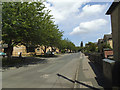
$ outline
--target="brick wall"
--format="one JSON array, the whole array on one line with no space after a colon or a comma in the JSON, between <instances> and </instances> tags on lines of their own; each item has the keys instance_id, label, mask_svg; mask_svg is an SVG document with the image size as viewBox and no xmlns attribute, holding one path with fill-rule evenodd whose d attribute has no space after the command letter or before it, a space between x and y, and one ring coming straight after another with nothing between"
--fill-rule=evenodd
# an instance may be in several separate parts
<instances>
[{"instance_id":1,"label":"brick wall","mask_svg":"<svg viewBox=\"0 0 120 90\"><path fill-rule=\"evenodd\" d=\"M109 56L113 55L113 51L111 50L105 50L104 53L105 58L107 58Z\"/></svg>"}]
</instances>

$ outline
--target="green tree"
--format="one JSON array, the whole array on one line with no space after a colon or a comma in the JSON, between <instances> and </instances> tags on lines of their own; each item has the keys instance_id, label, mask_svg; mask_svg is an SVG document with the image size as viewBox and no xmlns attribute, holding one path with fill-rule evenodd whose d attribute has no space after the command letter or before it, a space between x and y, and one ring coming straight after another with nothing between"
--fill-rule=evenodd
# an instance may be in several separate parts
<instances>
[{"instance_id":1,"label":"green tree","mask_svg":"<svg viewBox=\"0 0 120 90\"><path fill-rule=\"evenodd\" d=\"M66 40L59 40L61 41L57 44L59 44L58 49L59 47L60 52L65 50L67 47L67 45Z\"/></svg>"},{"instance_id":2,"label":"green tree","mask_svg":"<svg viewBox=\"0 0 120 90\"><path fill-rule=\"evenodd\" d=\"M45 5L41 2L31 2L33 3L25 2L6 2L2 3L2 22L3 20L2 26L3 24L2 33L2 38L4 43L8 44L8 48L7 53L8 57L11 57L13 49L13 46L20 45L24 45L28 47L32 46L37 47L39 45L50 45L51 41L49 40L53 38L56 38L55 34L58 34L59 39L61 38L62 34L58 29L56 25L55 25L51 19L52 19L52 16L50 15L49 14L50 11L48 10L43 10L45 9ZM47 38L51 38L49 39Z\"/></svg>"},{"instance_id":3,"label":"green tree","mask_svg":"<svg viewBox=\"0 0 120 90\"><path fill-rule=\"evenodd\" d=\"M69 49L71 51L69 52L74 51L76 50L75 44L74 46L74 42L73 44L69 39L63 39L65 40L61 40L59 43L59 48L61 52L61 49L64 53L66 48L68 52Z\"/></svg>"},{"instance_id":4,"label":"green tree","mask_svg":"<svg viewBox=\"0 0 120 90\"><path fill-rule=\"evenodd\" d=\"M2 7L3 11L2 12L3 30L2 34L3 42L7 44L8 44L8 48L7 53L8 57L11 57L13 49L14 46L19 45L24 45L29 48L31 46L35 48L40 45L44 45L45 46L44 53L46 53L46 48L49 46L54 47L52 46L56 47L58 46L58 42L61 40L62 34L64 32L59 31L58 26L54 24L53 20L52 15L49 15L50 11L51 10L43 10L45 9L45 5L41 2L31 2L33 3L25 2L8 2L10 3L6 2L1 4L4 6Z\"/></svg>"},{"instance_id":5,"label":"green tree","mask_svg":"<svg viewBox=\"0 0 120 90\"><path fill-rule=\"evenodd\" d=\"M80 47L83 47L83 41L81 41Z\"/></svg>"},{"instance_id":6,"label":"green tree","mask_svg":"<svg viewBox=\"0 0 120 90\"><path fill-rule=\"evenodd\" d=\"M85 52L97 52L97 44L90 42L88 42L85 47L85 49L84 47Z\"/></svg>"},{"instance_id":7,"label":"green tree","mask_svg":"<svg viewBox=\"0 0 120 90\"><path fill-rule=\"evenodd\" d=\"M44 28L43 29L43 34L41 35L42 37L42 41L43 43L41 44L45 46L44 50L43 48L44 54L46 54L46 51L47 47L50 47L48 46L53 47L58 47L59 45L58 44L60 41L63 35L63 32L61 31L59 31L58 26L54 24L53 19L52 21L52 16L51 15L45 19L48 19L44 21L46 22L44 23L43 24Z\"/></svg>"}]
</instances>

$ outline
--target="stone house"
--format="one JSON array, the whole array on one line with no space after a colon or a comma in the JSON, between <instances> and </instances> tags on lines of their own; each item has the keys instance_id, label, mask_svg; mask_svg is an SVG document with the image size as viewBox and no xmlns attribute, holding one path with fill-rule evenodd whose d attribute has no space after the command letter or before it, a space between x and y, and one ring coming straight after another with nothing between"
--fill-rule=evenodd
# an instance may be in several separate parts
<instances>
[{"instance_id":1,"label":"stone house","mask_svg":"<svg viewBox=\"0 0 120 90\"><path fill-rule=\"evenodd\" d=\"M109 88L114 89L111 87L117 87L115 88L119 90L120 88L120 1L117 2L113 2L109 9L108 10L106 14L111 16L111 21L112 31L113 47L113 56L114 56L113 60L107 59L103 59L103 75L104 73L105 80L107 83Z\"/></svg>"},{"instance_id":2,"label":"stone house","mask_svg":"<svg viewBox=\"0 0 120 90\"><path fill-rule=\"evenodd\" d=\"M39 55L43 55L44 53L43 49L46 48L44 46L40 46L36 48L31 47L28 49L27 50L26 46L22 45L18 46L15 46L13 49L13 56L19 56L20 52L22 52L22 56L29 56L34 54ZM52 51L52 48L51 47L47 47L46 52L51 51ZM57 48L56 47L55 52L59 52L59 49Z\"/></svg>"},{"instance_id":3,"label":"stone house","mask_svg":"<svg viewBox=\"0 0 120 90\"><path fill-rule=\"evenodd\" d=\"M113 45L112 34L105 34L103 39L103 43L108 44L109 44L112 49L113 49Z\"/></svg>"},{"instance_id":4,"label":"stone house","mask_svg":"<svg viewBox=\"0 0 120 90\"><path fill-rule=\"evenodd\" d=\"M113 42L113 46L114 50L113 48L114 54L114 60L119 61L120 61L120 1L118 2L113 2L111 6L107 12L106 14L109 15L111 15L111 20L112 30Z\"/></svg>"},{"instance_id":5,"label":"stone house","mask_svg":"<svg viewBox=\"0 0 120 90\"><path fill-rule=\"evenodd\" d=\"M104 45L110 45L111 49L109 51L112 51L113 48L113 40L112 40L112 34L106 34L104 35L103 39L98 39L97 47L98 46L98 52L103 53L104 52L104 48L102 47L104 43ZM108 50L107 51L108 51ZM111 54L112 54L112 53Z\"/></svg>"},{"instance_id":6,"label":"stone house","mask_svg":"<svg viewBox=\"0 0 120 90\"><path fill-rule=\"evenodd\" d=\"M20 52L22 53L22 56L29 56L34 54L39 55L45 54L44 53L43 49L46 48L44 46L40 46L36 48L32 47L28 48L26 46L22 45L18 45L13 47L13 51L12 56L19 56ZM52 48L51 47L47 47L46 52L51 51L52 51ZM3 47L3 50L2 51L6 53L7 49L7 47ZM55 48L55 52L59 52L59 49L57 48Z\"/></svg>"}]
</instances>

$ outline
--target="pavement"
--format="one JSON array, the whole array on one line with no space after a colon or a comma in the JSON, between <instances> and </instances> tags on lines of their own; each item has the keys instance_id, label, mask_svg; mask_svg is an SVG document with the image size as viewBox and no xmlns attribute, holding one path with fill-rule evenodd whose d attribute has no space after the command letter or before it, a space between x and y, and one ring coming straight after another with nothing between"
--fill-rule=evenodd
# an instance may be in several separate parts
<instances>
[{"instance_id":1,"label":"pavement","mask_svg":"<svg viewBox=\"0 0 120 90\"><path fill-rule=\"evenodd\" d=\"M83 54L81 54L80 59L79 65L76 77L77 77L76 80L74 87L75 88L85 88L91 90L100 90L103 89L101 90L105 89L103 88L104 84L104 79L102 74L96 66L91 62L90 61L87 56L86 56Z\"/></svg>"},{"instance_id":2,"label":"pavement","mask_svg":"<svg viewBox=\"0 0 120 90\"><path fill-rule=\"evenodd\" d=\"M94 89L98 89L102 88L102 87L97 79L98 75L98 73L100 77L101 75L99 72L96 74L94 65L90 62L84 54L80 53L73 53L69 54L61 55L60 57L52 58L47 59L44 64L44 61L36 64L25 66L18 68L11 69L3 71L2 74L2 88L51 88L49 89L56 88L85 88ZM102 78L99 79L102 80Z\"/></svg>"}]
</instances>

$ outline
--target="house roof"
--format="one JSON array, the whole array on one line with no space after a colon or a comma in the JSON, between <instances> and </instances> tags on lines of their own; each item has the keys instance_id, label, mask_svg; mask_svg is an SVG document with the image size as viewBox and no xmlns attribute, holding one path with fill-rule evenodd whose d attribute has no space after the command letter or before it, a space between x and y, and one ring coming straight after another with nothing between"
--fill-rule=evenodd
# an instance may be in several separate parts
<instances>
[{"instance_id":1,"label":"house roof","mask_svg":"<svg viewBox=\"0 0 120 90\"><path fill-rule=\"evenodd\" d=\"M98 39L98 43L96 44L101 44L103 41L103 39Z\"/></svg>"},{"instance_id":2,"label":"house roof","mask_svg":"<svg viewBox=\"0 0 120 90\"><path fill-rule=\"evenodd\" d=\"M112 4L106 13L107 15L111 14L116 7L120 4L120 0L119 2L113 2Z\"/></svg>"},{"instance_id":3,"label":"house roof","mask_svg":"<svg viewBox=\"0 0 120 90\"><path fill-rule=\"evenodd\" d=\"M104 39L99 39L98 42L102 42L103 40Z\"/></svg>"},{"instance_id":4,"label":"house roof","mask_svg":"<svg viewBox=\"0 0 120 90\"><path fill-rule=\"evenodd\" d=\"M105 34L104 37L104 39L108 39L106 40L111 39L112 39L112 34Z\"/></svg>"}]
</instances>

